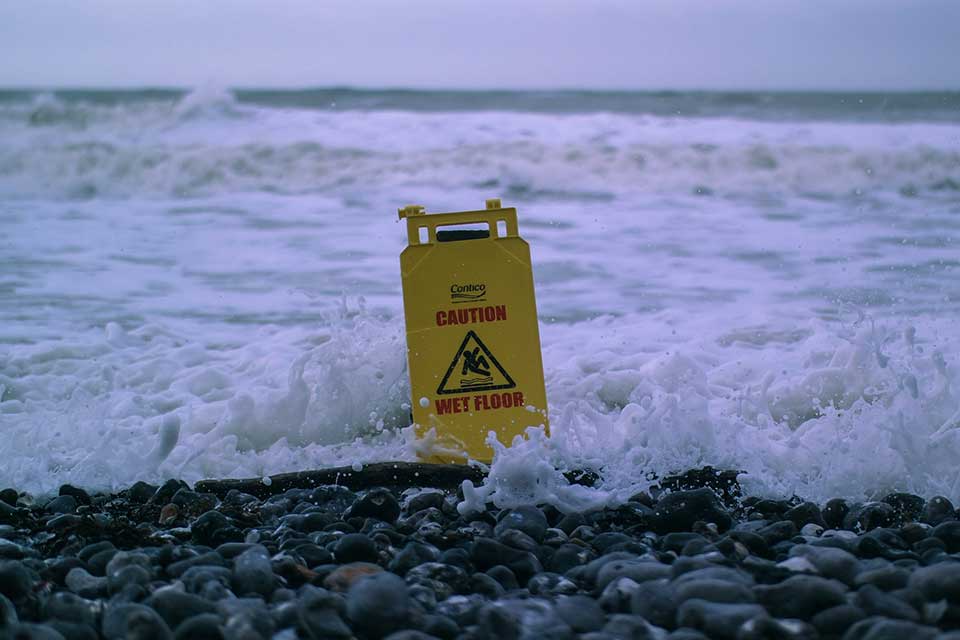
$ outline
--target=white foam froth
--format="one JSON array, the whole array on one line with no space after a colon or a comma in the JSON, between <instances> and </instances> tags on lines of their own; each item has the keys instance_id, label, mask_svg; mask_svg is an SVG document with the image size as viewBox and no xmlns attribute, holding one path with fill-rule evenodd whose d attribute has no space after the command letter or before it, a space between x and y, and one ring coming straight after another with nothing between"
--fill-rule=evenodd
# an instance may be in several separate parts
<instances>
[{"instance_id":1,"label":"white foam froth","mask_svg":"<svg viewBox=\"0 0 960 640\"><path fill-rule=\"evenodd\" d=\"M118 490L137 480L251 478L310 468L410 459L442 445L439 435L413 442L406 365L398 260L405 236L393 213L400 204L420 201L432 211L465 209L495 195L519 209L521 233L532 245L552 433L531 429L526 440L498 444L487 483L465 487L464 513L487 504L553 503L566 512L591 509L623 500L661 476L705 465L741 470L744 489L758 495L864 499L896 490L960 500L960 280L956 279L960 180L956 124L802 123L608 114L332 112L253 107L211 87L173 104L65 104L50 96L0 106L0 409L0 485L44 494L67 482L97 490ZM598 472L596 487L570 486L563 473L578 468ZM536 425L541 407L531 408L530 426Z\"/></svg>"}]
</instances>

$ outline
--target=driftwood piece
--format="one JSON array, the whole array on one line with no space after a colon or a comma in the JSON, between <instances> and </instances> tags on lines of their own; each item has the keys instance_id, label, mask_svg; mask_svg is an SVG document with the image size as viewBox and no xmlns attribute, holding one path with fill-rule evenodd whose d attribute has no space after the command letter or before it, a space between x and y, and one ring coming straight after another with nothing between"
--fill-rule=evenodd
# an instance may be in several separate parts
<instances>
[{"instance_id":1,"label":"driftwood piece","mask_svg":"<svg viewBox=\"0 0 960 640\"><path fill-rule=\"evenodd\" d=\"M432 464L400 461L366 464L358 471L349 466L271 475L266 483L262 478L242 479L204 480L196 483L195 491L214 494L222 498L232 489L253 495L261 499L282 493L292 488L311 488L324 485L341 485L353 490L360 490L381 487L401 490L413 487L429 487L454 492L465 479L479 485L484 481L485 473L481 468L455 464ZM658 485L665 491L706 487L714 490L726 504L734 503L741 496L736 477L739 472L715 470L709 466L666 477ZM570 483L591 486L600 478L595 472L578 470L563 474Z\"/></svg>"},{"instance_id":2,"label":"driftwood piece","mask_svg":"<svg viewBox=\"0 0 960 640\"><path fill-rule=\"evenodd\" d=\"M270 476L268 483L259 478L247 479L205 480L196 483L195 491L212 493L222 498L231 488L262 498L282 493L291 488L309 488L325 485L341 485L353 490L368 489L374 487L382 487L404 489L412 487L430 487L448 490L456 489L464 480L470 479L476 484L481 483L485 475L484 471L475 467L453 464L431 464L407 462L385 462L364 465L358 472L349 466L289 473Z\"/></svg>"}]
</instances>

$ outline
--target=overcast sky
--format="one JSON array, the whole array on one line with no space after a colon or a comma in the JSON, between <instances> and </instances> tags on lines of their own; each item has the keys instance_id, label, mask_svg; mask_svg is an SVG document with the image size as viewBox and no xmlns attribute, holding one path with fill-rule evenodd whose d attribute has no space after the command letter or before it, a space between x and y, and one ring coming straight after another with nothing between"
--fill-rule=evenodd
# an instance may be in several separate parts
<instances>
[{"instance_id":1,"label":"overcast sky","mask_svg":"<svg viewBox=\"0 0 960 640\"><path fill-rule=\"evenodd\" d=\"M232 86L314 86L496 88L623 88L898 89L939 88L960 89L960 0L513 0L352 0L336 1L314 0L0 0L0 86L193 86L210 82Z\"/></svg>"}]
</instances>

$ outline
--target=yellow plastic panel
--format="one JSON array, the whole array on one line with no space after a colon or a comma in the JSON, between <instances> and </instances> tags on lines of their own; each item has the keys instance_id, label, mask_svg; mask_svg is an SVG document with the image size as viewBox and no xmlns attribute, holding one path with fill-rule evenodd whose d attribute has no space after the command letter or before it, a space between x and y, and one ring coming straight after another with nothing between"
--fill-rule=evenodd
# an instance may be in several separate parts
<instances>
[{"instance_id":1,"label":"yellow plastic panel","mask_svg":"<svg viewBox=\"0 0 960 640\"><path fill-rule=\"evenodd\" d=\"M421 457L427 462L465 462L469 458L489 463L493 452L485 443L488 431L496 431L500 442L508 443L529 426L548 426L547 407L529 246L519 235L515 208L501 208L499 200L488 200L486 210L429 214L416 204L400 210L400 218L406 218L409 244L400 255L413 415L418 437L430 443ZM437 240L451 233L444 227L480 224L483 230L463 233L461 237L474 236L469 239Z\"/></svg>"}]
</instances>

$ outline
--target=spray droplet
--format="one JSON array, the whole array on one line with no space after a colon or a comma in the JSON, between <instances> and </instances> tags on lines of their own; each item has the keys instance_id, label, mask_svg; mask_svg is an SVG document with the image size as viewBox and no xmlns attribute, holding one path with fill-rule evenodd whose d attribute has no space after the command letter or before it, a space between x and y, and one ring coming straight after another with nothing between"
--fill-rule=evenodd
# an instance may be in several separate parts
<instances>
[{"instance_id":1,"label":"spray droplet","mask_svg":"<svg viewBox=\"0 0 960 640\"><path fill-rule=\"evenodd\" d=\"M428 398L426 397L422 397L419 399L419 403L422 408L428 408L430 403Z\"/></svg>"},{"instance_id":2,"label":"spray droplet","mask_svg":"<svg viewBox=\"0 0 960 640\"><path fill-rule=\"evenodd\" d=\"M272 480L273 479L268 476L263 476L261 481L264 485L269 486L272 484Z\"/></svg>"},{"instance_id":3,"label":"spray droplet","mask_svg":"<svg viewBox=\"0 0 960 640\"><path fill-rule=\"evenodd\" d=\"M357 461L352 464L352 468L354 472L359 472L363 470L363 465L361 462Z\"/></svg>"}]
</instances>

